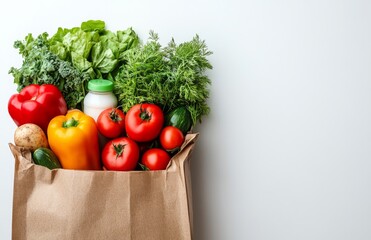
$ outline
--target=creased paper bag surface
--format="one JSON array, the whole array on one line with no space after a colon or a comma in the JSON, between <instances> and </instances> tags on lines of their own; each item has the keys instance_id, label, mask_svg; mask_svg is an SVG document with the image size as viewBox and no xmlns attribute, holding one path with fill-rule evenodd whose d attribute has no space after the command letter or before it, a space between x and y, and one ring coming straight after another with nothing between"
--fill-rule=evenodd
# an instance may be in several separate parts
<instances>
[{"instance_id":1,"label":"creased paper bag surface","mask_svg":"<svg viewBox=\"0 0 371 240\"><path fill-rule=\"evenodd\" d=\"M192 239L192 205L189 158L199 133L186 135L186 140L180 152L174 156L167 169L162 171L132 171L128 172L108 171L87 171L58 169L50 170L44 167L33 164L30 152L9 144L11 150L15 158L12 231L12 239L19 240L31 239L40 240L46 239L85 240L103 239L108 240L125 239L152 240L173 240Z\"/></svg>"}]
</instances>

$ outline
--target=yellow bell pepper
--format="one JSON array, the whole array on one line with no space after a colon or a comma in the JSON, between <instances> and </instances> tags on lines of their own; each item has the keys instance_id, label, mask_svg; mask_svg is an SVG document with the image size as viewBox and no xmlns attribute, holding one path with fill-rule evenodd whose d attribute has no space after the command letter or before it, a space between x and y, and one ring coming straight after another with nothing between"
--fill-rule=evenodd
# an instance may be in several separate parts
<instances>
[{"instance_id":1,"label":"yellow bell pepper","mask_svg":"<svg viewBox=\"0 0 371 240\"><path fill-rule=\"evenodd\" d=\"M101 170L102 168L100 160L98 132L96 124L93 118L85 114L79 110L75 109L67 112L67 114L54 117L49 123L47 131L48 139L50 147L57 156L58 157L63 168L67 169L88 170Z\"/></svg>"}]
</instances>

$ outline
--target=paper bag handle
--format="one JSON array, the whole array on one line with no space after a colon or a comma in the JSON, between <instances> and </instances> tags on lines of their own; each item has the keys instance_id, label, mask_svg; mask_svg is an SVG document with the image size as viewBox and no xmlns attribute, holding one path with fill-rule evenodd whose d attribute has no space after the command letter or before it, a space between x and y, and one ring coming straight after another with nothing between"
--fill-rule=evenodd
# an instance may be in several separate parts
<instances>
[{"instance_id":1,"label":"paper bag handle","mask_svg":"<svg viewBox=\"0 0 371 240\"><path fill-rule=\"evenodd\" d=\"M24 169L22 170L28 169L33 166L31 151L28 149L14 145L13 143L8 143L10 149L14 157L16 166L16 169Z\"/></svg>"},{"instance_id":2,"label":"paper bag handle","mask_svg":"<svg viewBox=\"0 0 371 240\"><path fill-rule=\"evenodd\" d=\"M199 136L199 133L190 133L192 134L187 134L185 137L184 143L182 145L179 152L175 155L173 156L166 169L168 171L170 171L178 167L179 168L181 168L186 160L189 158L190 154L194 147L194 145L197 140Z\"/></svg>"}]
</instances>

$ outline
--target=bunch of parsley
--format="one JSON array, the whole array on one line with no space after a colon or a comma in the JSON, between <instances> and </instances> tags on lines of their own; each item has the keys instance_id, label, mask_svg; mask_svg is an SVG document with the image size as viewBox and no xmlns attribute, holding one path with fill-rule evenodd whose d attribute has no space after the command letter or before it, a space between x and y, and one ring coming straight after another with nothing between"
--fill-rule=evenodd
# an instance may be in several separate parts
<instances>
[{"instance_id":1,"label":"bunch of parsley","mask_svg":"<svg viewBox=\"0 0 371 240\"><path fill-rule=\"evenodd\" d=\"M90 78L89 74L81 72L74 68L70 62L61 60L58 56L49 50L48 33L40 34L35 40L31 34L27 35L24 41L16 41L14 47L18 49L23 58L23 65L19 68L12 67L9 72L14 76L14 83L16 83L18 87L18 91L31 84L42 84L47 83L56 85L61 91L69 108L73 108L80 107L81 102L85 96L86 92L85 86Z\"/></svg>"},{"instance_id":2,"label":"bunch of parsley","mask_svg":"<svg viewBox=\"0 0 371 240\"><path fill-rule=\"evenodd\" d=\"M159 42L158 34L151 31L148 40L145 44L141 44L125 52L123 56L124 63L120 68L114 82L115 88L115 93L118 97L119 102L125 112L134 104L147 102L156 104L162 107L163 111L166 113L178 107L185 107L190 111L194 125L209 113L210 109L207 103L209 95L209 85L212 83L206 74L207 69L213 69L207 57L213 53L207 49L206 44L197 35L190 41L177 45L173 39L163 48Z\"/></svg>"}]
</instances>

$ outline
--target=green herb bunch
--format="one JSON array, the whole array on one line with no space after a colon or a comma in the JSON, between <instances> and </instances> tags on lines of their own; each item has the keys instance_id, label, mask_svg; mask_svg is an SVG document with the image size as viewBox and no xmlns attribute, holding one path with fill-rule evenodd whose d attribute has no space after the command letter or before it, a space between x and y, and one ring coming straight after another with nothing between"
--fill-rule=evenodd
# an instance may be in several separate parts
<instances>
[{"instance_id":1,"label":"green herb bunch","mask_svg":"<svg viewBox=\"0 0 371 240\"><path fill-rule=\"evenodd\" d=\"M18 91L31 84L54 84L59 88L64 96L69 108L76 108L85 96L86 92L84 86L90 78L89 74L85 74L80 72L69 62L61 60L58 56L49 50L48 35L47 33L40 34L35 40L31 34L27 35L24 41L15 41L14 46L23 57L23 65L19 68L12 67L9 71L14 77L14 81L18 86Z\"/></svg>"},{"instance_id":2,"label":"green herb bunch","mask_svg":"<svg viewBox=\"0 0 371 240\"><path fill-rule=\"evenodd\" d=\"M201 121L202 117L208 114L210 110L207 101L209 94L209 85L212 83L206 74L207 69L213 69L207 57L213 53L207 49L206 44L197 35L190 41L177 45L173 39L164 47L160 46L158 35L151 30L148 40L145 44L141 44L125 52L123 56L124 64L120 68L114 82L115 88L115 93L118 97L119 103L125 112L132 106L138 103L150 102L160 105L165 113L182 106L187 108L190 112L192 117L193 125L195 125L197 121Z\"/></svg>"}]
</instances>

